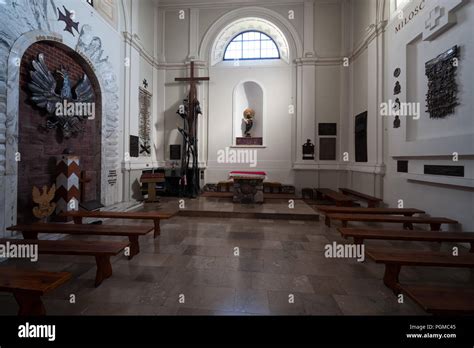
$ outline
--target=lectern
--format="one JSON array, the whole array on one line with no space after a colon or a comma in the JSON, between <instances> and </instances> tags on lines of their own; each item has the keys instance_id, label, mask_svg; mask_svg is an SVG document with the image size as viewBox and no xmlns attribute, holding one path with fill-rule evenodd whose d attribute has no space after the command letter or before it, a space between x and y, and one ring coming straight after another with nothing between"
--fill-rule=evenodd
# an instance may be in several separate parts
<instances>
[{"instance_id":1,"label":"lectern","mask_svg":"<svg viewBox=\"0 0 474 348\"><path fill-rule=\"evenodd\" d=\"M147 203L159 202L158 201L156 194L156 184L165 182L165 174L163 173L145 173L141 175L140 181L143 185L145 182L148 186L148 196L146 200Z\"/></svg>"}]
</instances>

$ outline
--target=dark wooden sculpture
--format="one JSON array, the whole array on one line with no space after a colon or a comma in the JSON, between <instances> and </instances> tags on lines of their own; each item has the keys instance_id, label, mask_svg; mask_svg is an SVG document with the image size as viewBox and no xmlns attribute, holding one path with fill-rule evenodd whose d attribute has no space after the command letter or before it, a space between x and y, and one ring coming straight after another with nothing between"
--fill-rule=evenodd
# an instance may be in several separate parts
<instances>
[{"instance_id":1,"label":"dark wooden sculpture","mask_svg":"<svg viewBox=\"0 0 474 348\"><path fill-rule=\"evenodd\" d=\"M188 98L183 101L183 104L177 112L183 120L183 128L177 127L183 137L183 152L181 170L181 195L196 197L200 191L199 184L198 151L197 144L197 118L199 114L202 114L199 102L197 98L197 93L196 84L200 81L209 81L210 77L196 77L194 69L196 64L192 60L191 65L191 72L189 78L175 78L175 81L182 82L189 82L190 86L189 91Z\"/></svg>"}]
</instances>

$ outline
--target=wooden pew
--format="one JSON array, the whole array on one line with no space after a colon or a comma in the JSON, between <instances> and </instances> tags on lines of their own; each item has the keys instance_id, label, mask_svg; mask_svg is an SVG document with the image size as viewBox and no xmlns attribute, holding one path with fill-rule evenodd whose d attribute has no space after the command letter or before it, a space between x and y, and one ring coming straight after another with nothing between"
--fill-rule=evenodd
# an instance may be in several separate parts
<instances>
[{"instance_id":1,"label":"wooden pew","mask_svg":"<svg viewBox=\"0 0 474 348\"><path fill-rule=\"evenodd\" d=\"M160 235L161 231L160 226L160 221L165 219L169 219L178 213L176 212L171 213L147 211L143 212L127 212L105 211L76 211L72 212L67 212L60 214L63 216L72 217L75 224L82 224L83 218L103 218L120 219L124 219L153 220L154 224L154 238Z\"/></svg>"},{"instance_id":2,"label":"wooden pew","mask_svg":"<svg viewBox=\"0 0 474 348\"><path fill-rule=\"evenodd\" d=\"M42 301L41 296L55 289L68 281L71 277L71 273L65 272L50 272L35 270L18 269L9 267L0 267L0 291L13 293L14 296L19 306L19 310L18 315L25 316L37 316L46 314L46 310Z\"/></svg>"},{"instance_id":3,"label":"wooden pew","mask_svg":"<svg viewBox=\"0 0 474 348\"><path fill-rule=\"evenodd\" d=\"M125 236L129 238L130 244L130 254L129 259L131 259L140 252L138 238L147 234L153 230L153 226L141 225L133 225L129 226L125 225L93 225L71 224L60 224L40 223L42 224L18 225L7 228L7 230L14 231L18 231L22 232L23 238L27 239L38 240L38 233L66 234L71 235L91 235L114 236Z\"/></svg>"},{"instance_id":4,"label":"wooden pew","mask_svg":"<svg viewBox=\"0 0 474 348\"><path fill-rule=\"evenodd\" d=\"M339 207L333 206L315 205L317 209L325 214L325 224L330 228L330 218L327 213L334 213L357 214L372 214L391 215L395 215L412 216L415 214L423 214L426 212L418 209L408 208L374 208L352 207Z\"/></svg>"},{"instance_id":5,"label":"wooden pew","mask_svg":"<svg viewBox=\"0 0 474 348\"><path fill-rule=\"evenodd\" d=\"M474 288L446 287L441 285L437 286L429 285L412 285L400 284L399 286L402 293L407 295L427 312L436 315L470 315L474 314Z\"/></svg>"},{"instance_id":6,"label":"wooden pew","mask_svg":"<svg viewBox=\"0 0 474 348\"><path fill-rule=\"evenodd\" d=\"M6 244L8 241L10 244L21 245L38 245L38 254L67 255L72 255L91 256L95 257L97 268L96 273L95 286L97 287L106 279L112 276L112 266L109 257L118 255L123 250L131 244L128 242L116 242L63 240L26 240L4 239L0 239L0 244Z\"/></svg>"},{"instance_id":7,"label":"wooden pew","mask_svg":"<svg viewBox=\"0 0 474 348\"><path fill-rule=\"evenodd\" d=\"M367 202L369 208L373 208L377 207L379 203L383 202L383 200L379 198L362 193L351 189L345 188L339 188L339 189L343 194L356 197L358 200L362 200L366 202Z\"/></svg>"},{"instance_id":8,"label":"wooden pew","mask_svg":"<svg viewBox=\"0 0 474 348\"><path fill-rule=\"evenodd\" d=\"M314 189L314 190L316 194L316 199L323 199L325 198L330 200L334 202L336 206L352 206L355 200L345 195L330 189L322 188L317 188L319 189Z\"/></svg>"},{"instance_id":9,"label":"wooden pew","mask_svg":"<svg viewBox=\"0 0 474 348\"><path fill-rule=\"evenodd\" d=\"M412 230L396 230L374 229L344 228L338 228L339 231L344 238L353 237L356 244L362 244L365 239L386 240L415 241L438 242L447 242L470 243L471 247L470 252L474 254L474 233L470 232L452 232L434 231Z\"/></svg>"},{"instance_id":10,"label":"wooden pew","mask_svg":"<svg viewBox=\"0 0 474 348\"><path fill-rule=\"evenodd\" d=\"M336 220L340 220L342 223L342 227L347 227L349 221L364 222L395 223L402 223L406 229L413 229L412 224L429 224L432 231L436 231L440 230L441 224L458 224L458 222L454 220L446 218L438 217L423 217L403 216L387 215L365 214L340 214L336 213L334 214L330 213L326 215L328 215L330 219Z\"/></svg>"},{"instance_id":11,"label":"wooden pew","mask_svg":"<svg viewBox=\"0 0 474 348\"><path fill-rule=\"evenodd\" d=\"M438 267L447 267L474 268L474 253L462 254L455 256L449 253L414 250L402 250L383 248L372 249L366 249L366 254L377 263L385 263L384 284L398 294L400 292L399 283L399 276L402 266L415 266Z\"/></svg>"}]
</instances>

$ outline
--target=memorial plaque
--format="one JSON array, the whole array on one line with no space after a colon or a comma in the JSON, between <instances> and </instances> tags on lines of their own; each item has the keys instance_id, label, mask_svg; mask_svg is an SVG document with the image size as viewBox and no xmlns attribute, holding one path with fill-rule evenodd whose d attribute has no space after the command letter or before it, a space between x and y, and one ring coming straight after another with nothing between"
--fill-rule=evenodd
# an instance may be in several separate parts
<instances>
[{"instance_id":1,"label":"memorial plaque","mask_svg":"<svg viewBox=\"0 0 474 348\"><path fill-rule=\"evenodd\" d=\"M367 112L363 112L355 117L355 152L356 162L368 162L367 147Z\"/></svg>"},{"instance_id":2,"label":"memorial plaque","mask_svg":"<svg viewBox=\"0 0 474 348\"><path fill-rule=\"evenodd\" d=\"M130 135L130 150L129 148L130 157L139 157L139 137L137 136Z\"/></svg>"},{"instance_id":3,"label":"memorial plaque","mask_svg":"<svg viewBox=\"0 0 474 348\"><path fill-rule=\"evenodd\" d=\"M259 137L237 137L236 140L236 145L239 146L262 146L263 144L263 138Z\"/></svg>"},{"instance_id":4,"label":"memorial plaque","mask_svg":"<svg viewBox=\"0 0 474 348\"><path fill-rule=\"evenodd\" d=\"M408 161L406 160L400 160L398 161L397 162L397 172L402 173L408 173Z\"/></svg>"},{"instance_id":5,"label":"memorial plaque","mask_svg":"<svg viewBox=\"0 0 474 348\"><path fill-rule=\"evenodd\" d=\"M336 138L320 138L320 148L319 159L322 160L336 160Z\"/></svg>"},{"instance_id":6,"label":"memorial plaque","mask_svg":"<svg viewBox=\"0 0 474 348\"><path fill-rule=\"evenodd\" d=\"M337 124L335 123L319 123L318 126L318 132L319 136L336 136L337 134Z\"/></svg>"},{"instance_id":7,"label":"memorial plaque","mask_svg":"<svg viewBox=\"0 0 474 348\"><path fill-rule=\"evenodd\" d=\"M451 176L456 177L464 177L464 166L460 166L440 165L425 165L424 168L424 174L435 175Z\"/></svg>"},{"instance_id":8,"label":"memorial plaque","mask_svg":"<svg viewBox=\"0 0 474 348\"><path fill-rule=\"evenodd\" d=\"M170 160L181 160L181 145L170 145Z\"/></svg>"}]
</instances>

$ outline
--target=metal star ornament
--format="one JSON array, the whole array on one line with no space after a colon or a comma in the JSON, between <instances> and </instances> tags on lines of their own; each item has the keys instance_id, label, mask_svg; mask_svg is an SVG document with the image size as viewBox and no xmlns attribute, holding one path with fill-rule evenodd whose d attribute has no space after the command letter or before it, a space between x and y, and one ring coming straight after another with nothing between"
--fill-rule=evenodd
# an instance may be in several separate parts
<instances>
[{"instance_id":1,"label":"metal star ornament","mask_svg":"<svg viewBox=\"0 0 474 348\"><path fill-rule=\"evenodd\" d=\"M58 21L64 21L66 25L64 31L68 31L69 32L74 36L75 36L73 30L74 28L78 34L79 33L78 29L79 25L79 22L74 22L72 18L72 12L71 12L64 6L63 6L65 13L61 12L61 11L58 7L57 9L59 13L59 16Z\"/></svg>"}]
</instances>

